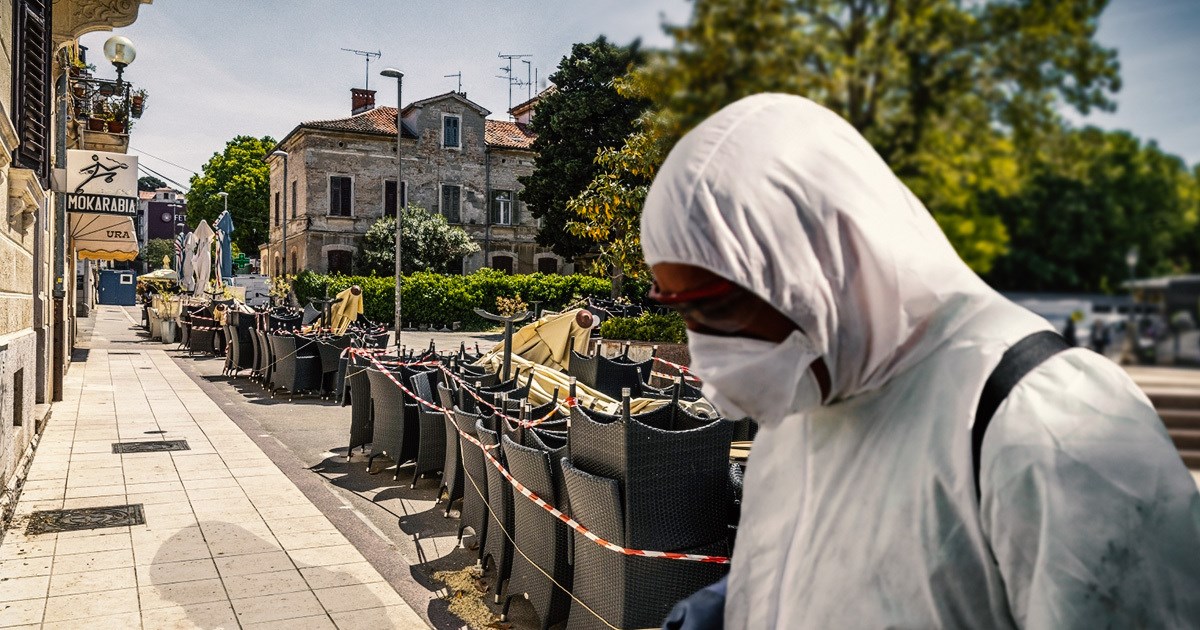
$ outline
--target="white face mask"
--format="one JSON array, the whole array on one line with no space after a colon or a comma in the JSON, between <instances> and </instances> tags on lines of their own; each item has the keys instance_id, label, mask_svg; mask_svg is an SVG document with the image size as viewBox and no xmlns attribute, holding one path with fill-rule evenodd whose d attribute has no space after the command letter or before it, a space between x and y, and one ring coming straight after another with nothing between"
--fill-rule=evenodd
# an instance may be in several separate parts
<instances>
[{"instance_id":1,"label":"white face mask","mask_svg":"<svg viewBox=\"0 0 1200 630\"><path fill-rule=\"evenodd\" d=\"M806 336L797 330L780 343L737 337L709 335L688 331L689 345L692 360L691 371L703 381L702 392L725 417L732 419L750 417L761 423L774 423L789 415L815 408L821 404L820 388L809 367L820 355Z\"/></svg>"}]
</instances>

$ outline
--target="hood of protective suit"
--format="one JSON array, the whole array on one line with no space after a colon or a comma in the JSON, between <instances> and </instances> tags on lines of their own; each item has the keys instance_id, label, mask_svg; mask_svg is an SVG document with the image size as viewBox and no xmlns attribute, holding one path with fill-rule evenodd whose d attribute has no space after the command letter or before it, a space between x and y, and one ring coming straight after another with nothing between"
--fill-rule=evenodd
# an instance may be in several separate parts
<instances>
[{"instance_id":1,"label":"hood of protective suit","mask_svg":"<svg viewBox=\"0 0 1200 630\"><path fill-rule=\"evenodd\" d=\"M961 260L922 203L899 180L858 131L834 113L802 97L766 93L744 99L721 110L683 138L667 158L648 195L642 221L642 241L647 263L673 262L701 267L749 289L797 323L822 353L832 376L831 397L844 399L876 388L924 357L952 334L957 322L973 315L971 295L994 294Z\"/></svg>"}]
</instances>

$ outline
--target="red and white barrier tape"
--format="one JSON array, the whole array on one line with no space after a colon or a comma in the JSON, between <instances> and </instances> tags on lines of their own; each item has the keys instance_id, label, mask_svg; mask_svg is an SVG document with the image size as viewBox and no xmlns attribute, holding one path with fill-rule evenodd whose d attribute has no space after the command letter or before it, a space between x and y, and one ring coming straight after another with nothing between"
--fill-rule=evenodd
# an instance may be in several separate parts
<instances>
[{"instance_id":1,"label":"red and white barrier tape","mask_svg":"<svg viewBox=\"0 0 1200 630\"><path fill-rule=\"evenodd\" d=\"M600 546L623 555L690 561L717 564L730 564L730 557L632 549L626 548L606 540L593 533L570 516L555 508L515 479L506 469L489 451L496 447L487 446L465 432L454 421L454 426L462 438L481 448L485 457L518 492L548 512L576 532Z\"/></svg>"},{"instance_id":2,"label":"red and white barrier tape","mask_svg":"<svg viewBox=\"0 0 1200 630\"><path fill-rule=\"evenodd\" d=\"M693 380L698 382L701 380L692 373L688 367L680 364L674 363L658 357L653 357L653 360L673 368L676 369L685 380ZM663 374L655 373L656 375L663 376L667 378L674 378L674 376L670 376Z\"/></svg>"},{"instance_id":3,"label":"red and white barrier tape","mask_svg":"<svg viewBox=\"0 0 1200 630\"><path fill-rule=\"evenodd\" d=\"M459 427L452 411L428 401L423 400L401 383L389 370L381 369L382 373L406 394L435 411L446 414L461 437L480 448L484 456L517 491L581 535L605 548L625 555L720 564L727 564L731 561L728 557L643 550L625 548L604 539L593 533L571 517L548 503L515 479L497 459L489 452L498 448L501 444L485 445ZM380 369L384 365L374 357L366 353L367 358ZM577 403L574 398L567 398L566 405L571 406ZM520 423L520 420L506 416L497 411L497 415Z\"/></svg>"},{"instance_id":4,"label":"red and white barrier tape","mask_svg":"<svg viewBox=\"0 0 1200 630\"><path fill-rule=\"evenodd\" d=\"M441 370L451 378L457 381L461 386L465 386L465 390L479 403L490 409L494 414L504 419L515 423L524 428L530 428L535 427L548 421L553 417L557 410L552 409L540 418L532 420L525 420L507 415L497 407L483 398L474 391L464 379L454 373L444 366L442 366Z\"/></svg>"},{"instance_id":5,"label":"red and white barrier tape","mask_svg":"<svg viewBox=\"0 0 1200 630\"><path fill-rule=\"evenodd\" d=\"M442 413L447 414L452 417L453 411L422 399L404 385L373 356L366 355L369 361L375 365L378 370L382 373L406 394L421 403L433 410ZM481 448L484 448L485 452L490 449L480 444ZM490 448L498 448L498 444ZM463 431L459 430L460 434Z\"/></svg>"}]
</instances>

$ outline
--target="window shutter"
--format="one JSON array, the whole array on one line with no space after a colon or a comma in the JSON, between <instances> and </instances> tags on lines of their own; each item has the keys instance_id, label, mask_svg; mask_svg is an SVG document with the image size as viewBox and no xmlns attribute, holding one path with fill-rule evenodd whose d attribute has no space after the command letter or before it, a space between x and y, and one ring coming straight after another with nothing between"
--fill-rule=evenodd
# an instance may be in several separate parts
<instances>
[{"instance_id":1,"label":"window shutter","mask_svg":"<svg viewBox=\"0 0 1200 630\"><path fill-rule=\"evenodd\" d=\"M389 217L395 217L397 210L397 191L396 182L392 181L384 181L384 210L383 215Z\"/></svg>"},{"instance_id":2,"label":"window shutter","mask_svg":"<svg viewBox=\"0 0 1200 630\"><path fill-rule=\"evenodd\" d=\"M35 171L44 186L48 181L50 159L51 53L50 39L51 15L51 0L18 0L14 3L13 84L14 111L12 116L20 142L14 160L18 166Z\"/></svg>"},{"instance_id":3,"label":"window shutter","mask_svg":"<svg viewBox=\"0 0 1200 630\"><path fill-rule=\"evenodd\" d=\"M516 195L510 193L511 221L511 225L516 226L520 224L520 203Z\"/></svg>"}]
</instances>

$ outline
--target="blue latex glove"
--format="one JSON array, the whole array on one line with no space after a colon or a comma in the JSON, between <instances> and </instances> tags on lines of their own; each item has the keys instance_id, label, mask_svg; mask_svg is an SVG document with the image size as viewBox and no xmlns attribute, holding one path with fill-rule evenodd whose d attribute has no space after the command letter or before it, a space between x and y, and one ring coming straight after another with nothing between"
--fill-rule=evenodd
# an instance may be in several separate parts
<instances>
[{"instance_id":1,"label":"blue latex glove","mask_svg":"<svg viewBox=\"0 0 1200 630\"><path fill-rule=\"evenodd\" d=\"M664 622L663 630L720 630L723 626L723 618L727 586L727 577L697 592L676 604Z\"/></svg>"}]
</instances>

